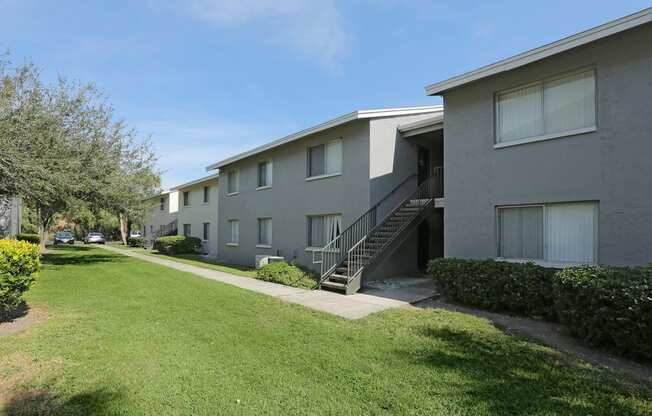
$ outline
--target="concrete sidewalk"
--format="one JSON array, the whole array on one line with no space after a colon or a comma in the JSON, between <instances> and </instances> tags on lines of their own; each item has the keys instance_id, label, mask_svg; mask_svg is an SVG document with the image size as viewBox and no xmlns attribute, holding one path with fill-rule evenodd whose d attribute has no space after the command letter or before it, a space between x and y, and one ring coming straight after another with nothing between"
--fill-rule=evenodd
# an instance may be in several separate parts
<instances>
[{"instance_id":1,"label":"concrete sidewalk","mask_svg":"<svg viewBox=\"0 0 652 416\"><path fill-rule=\"evenodd\" d=\"M163 258L133 252L105 245L100 247L110 251L184 272L192 273L198 276L228 284L274 297L284 301L299 304L305 307L339 316L348 319L358 319L379 311L410 305L409 301L360 293L348 296L320 290L307 290L235 275L201 267L191 265Z\"/></svg>"}]
</instances>

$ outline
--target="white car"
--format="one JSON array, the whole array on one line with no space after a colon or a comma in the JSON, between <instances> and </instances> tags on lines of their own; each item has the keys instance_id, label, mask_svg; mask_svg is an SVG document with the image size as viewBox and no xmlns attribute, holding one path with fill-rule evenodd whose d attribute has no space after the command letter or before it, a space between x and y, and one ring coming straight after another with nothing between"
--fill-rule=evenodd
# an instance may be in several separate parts
<instances>
[{"instance_id":1,"label":"white car","mask_svg":"<svg viewBox=\"0 0 652 416\"><path fill-rule=\"evenodd\" d=\"M139 231L131 231L129 237L132 238L142 237L142 233Z\"/></svg>"},{"instance_id":2,"label":"white car","mask_svg":"<svg viewBox=\"0 0 652 416\"><path fill-rule=\"evenodd\" d=\"M103 234L98 232L89 232L86 237L84 241L87 244L94 244L92 243L99 244L105 244L105 239Z\"/></svg>"}]
</instances>

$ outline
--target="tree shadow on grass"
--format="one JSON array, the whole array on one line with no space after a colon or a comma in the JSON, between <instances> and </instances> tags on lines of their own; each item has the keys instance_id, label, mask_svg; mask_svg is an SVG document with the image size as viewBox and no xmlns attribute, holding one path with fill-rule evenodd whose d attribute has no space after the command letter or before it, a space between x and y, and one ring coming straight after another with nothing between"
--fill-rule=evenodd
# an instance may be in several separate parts
<instances>
[{"instance_id":1,"label":"tree shadow on grass","mask_svg":"<svg viewBox=\"0 0 652 416\"><path fill-rule=\"evenodd\" d=\"M35 389L22 391L16 394L5 402L5 415L10 416L73 415L82 415L87 416L108 414L113 404L117 402L123 395L122 393L102 388L77 394L63 401L59 400L55 394L43 389Z\"/></svg>"},{"instance_id":2,"label":"tree shadow on grass","mask_svg":"<svg viewBox=\"0 0 652 416\"><path fill-rule=\"evenodd\" d=\"M625 415L642 415L644 411L627 399L635 397L650 404L652 400L652 389L636 385L623 379L620 386L611 378L605 376L601 370L582 367L575 361L562 354L556 355L548 350L525 341L511 340L501 336L481 336L469 331L425 326L419 332L422 340L415 355L414 350L396 352L404 357L408 354L410 360L430 366L435 370L459 373L460 386L452 390L456 397L468 409L478 408L488 409L488 414L540 414L598 415L602 414Z\"/></svg>"},{"instance_id":3,"label":"tree shadow on grass","mask_svg":"<svg viewBox=\"0 0 652 416\"><path fill-rule=\"evenodd\" d=\"M127 261L127 257L109 253L102 253L88 254L80 251L77 253L74 252L78 250L66 250L66 253L51 252L44 255L42 259L42 264L59 265L72 265L102 263L115 263Z\"/></svg>"}]
</instances>

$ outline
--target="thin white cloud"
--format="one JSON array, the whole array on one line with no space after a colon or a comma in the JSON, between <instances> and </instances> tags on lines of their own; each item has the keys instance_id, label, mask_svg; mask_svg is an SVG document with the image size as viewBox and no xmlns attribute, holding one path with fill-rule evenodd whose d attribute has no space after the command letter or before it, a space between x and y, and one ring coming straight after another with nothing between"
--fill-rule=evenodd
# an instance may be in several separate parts
<instances>
[{"instance_id":1,"label":"thin white cloud","mask_svg":"<svg viewBox=\"0 0 652 416\"><path fill-rule=\"evenodd\" d=\"M175 2L175 8L197 19L221 28L248 27L261 31L261 40L283 47L288 47L313 59L326 66L337 67L348 53L351 36L346 29L344 20L334 0L192 0L183 2Z\"/></svg>"}]
</instances>

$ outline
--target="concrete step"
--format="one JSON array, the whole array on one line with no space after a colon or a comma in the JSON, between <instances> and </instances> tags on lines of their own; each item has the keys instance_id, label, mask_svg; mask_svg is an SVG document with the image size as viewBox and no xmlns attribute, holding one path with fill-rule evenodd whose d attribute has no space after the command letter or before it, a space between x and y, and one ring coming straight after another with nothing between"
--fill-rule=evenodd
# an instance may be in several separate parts
<instances>
[{"instance_id":1,"label":"concrete step","mask_svg":"<svg viewBox=\"0 0 652 416\"><path fill-rule=\"evenodd\" d=\"M330 275L328 280L326 281L330 281L346 285L348 281L348 277L344 274L335 273L331 275Z\"/></svg>"},{"instance_id":2,"label":"concrete step","mask_svg":"<svg viewBox=\"0 0 652 416\"><path fill-rule=\"evenodd\" d=\"M322 289L328 290L341 293L345 293L346 291L346 284L328 280L324 282L323 281L322 285Z\"/></svg>"}]
</instances>

